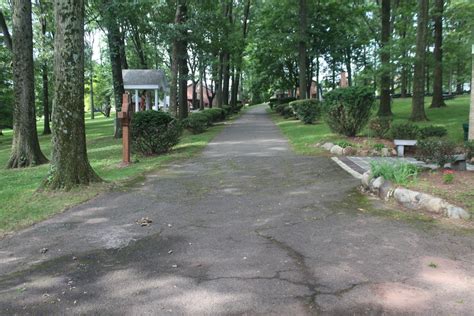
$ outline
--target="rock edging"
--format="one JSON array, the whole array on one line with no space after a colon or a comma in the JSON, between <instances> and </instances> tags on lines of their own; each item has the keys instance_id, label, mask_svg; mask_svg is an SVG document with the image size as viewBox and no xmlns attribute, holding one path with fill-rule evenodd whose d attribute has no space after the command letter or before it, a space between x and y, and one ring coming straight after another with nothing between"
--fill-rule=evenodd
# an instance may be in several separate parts
<instances>
[{"instance_id":1,"label":"rock edging","mask_svg":"<svg viewBox=\"0 0 474 316\"><path fill-rule=\"evenodd\" d=\"M424 193L395 186L390 181L386 180L381 176L376 178L373 178L369 170L362 175L361 181L363 189L376 195L380 198L387 201L393 198L396 202L405 207L412 210L422 210L437 214L439 214L449 218L458 219L470 219L471 217L470 213L462 208L451 204L440 198Z\"/></svg>"},{"instance_id":2,"label":"rock edging","mask_svg":"<svg viewBox=\"0 0 474 316\"><path fill-rule=\"evenodd\" d=\"M317 143L315 147L321 147L328 151L333 155L340 156L350 156L358 154L358 150L352 146L342 147L333 143L329 142ZM379 151L373 149L362 156L376 156L387 157L396 156L397 154L396 149L383 148Z\"/></svg>"}]
</instances>

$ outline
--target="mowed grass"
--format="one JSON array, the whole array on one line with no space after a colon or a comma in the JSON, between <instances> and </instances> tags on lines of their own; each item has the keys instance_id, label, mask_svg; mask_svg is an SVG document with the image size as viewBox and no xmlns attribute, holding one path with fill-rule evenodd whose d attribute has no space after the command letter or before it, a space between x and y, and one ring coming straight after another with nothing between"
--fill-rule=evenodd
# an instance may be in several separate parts
<instances>
[{"instance_id":1,"label":"mowed grass","mask_svg":"<svg viewBox=\"0 0 474 316\"><path fill-rule=\"evenodd\" d=\"M288 138L291 145L297 153L308 155L321 154L324 150L314 145L323 141L332 141L347 140L344 136L333 134L323 119L312 125L306 125L295 119L285 119L277 113L268 110L273 120L279 127L284 135ZM468 122L470 101L469 96L461 96L451 100L446 101L447 107L436 109L429 108L431 101L431 97L425 98L425 107L427 116L430 121L415 123L420 126L433 125L437 125L445 127L448 131L448 137L457 143L463 143L463 133L462 124ZM409 119L411 112L411 98L395 99L392 105L394 124L405 122ZM368 135L368 131L366 128L361 135Z\"/></svg>"},{"instance_id":2,"label":"mowed grass","mask_svg":"<svg viewBox=\"0 0 474 316\"><path fill-rule=\"evenodd\" d=\"M10 231L24 227L45 219L69 207L80 203L108 190L113 186L126 185L142 178L144 174L172 162L192 157L198 153L223 129L224 125L218 125L209 129L203 134L195 135L185 132L179 144L168 154L152 157L133 156L132 161L136 162L125 168L119 168L122 152L121 139L113 139L113 119L99 116L94 120L86 119L86 125L88 156L91 164L94 169L105 182L92 185L86 188L80 188L69 191L50 192L38 191L49 170L49 164L30 168L9 170L5 168L10 154L12 135L12 130L4 130L4 136L0 136L0 177L2 181L2 186L0 190L0 236ZM39 136L42 150L47 156L51 158L51 136ZM42 122L38 122L39 134L42 134Z\"/></svg>"}]
</instances>

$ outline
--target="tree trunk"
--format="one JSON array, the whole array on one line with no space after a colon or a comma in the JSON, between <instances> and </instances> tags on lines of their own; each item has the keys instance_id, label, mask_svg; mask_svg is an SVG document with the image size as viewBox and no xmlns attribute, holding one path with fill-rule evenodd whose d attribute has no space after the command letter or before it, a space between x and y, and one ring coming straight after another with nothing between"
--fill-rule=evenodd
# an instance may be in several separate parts
<instances>
[{"instance_id":1,"label":"tree trunk","mask_svg":"<svg viewBox=\"0 0 474 316\"><path fill-rule=\"evenodd\" d=\"M121 65L122 69L129 69L128 64L126 56L125 41L125 33L124 31L120 31L120 53Z\"/></svg>"},{"instance_id":2,"label":"tree trunk","mask_svg":"<svg viewBox=\"0 0 474 316\"><path fill-rule=\"evenodd\" d=\"M468 138L470 141L474 141L474 43L472 46L472 54L471 58L472 64L471 68L472 68L471 84L470 101L470 106L469 125L469 129ZM471 35L474 36L474 30Z\"/></svg>"},{"instance_id":3,"label":"tree trunk","mask_svg":"<svg viewBox=\"0 0 474 316\"><path fill-rule=\"evenodd\" d=\"M90 165L87 157L84 112L84 0L55 0L54 5L55 21L56 21L54 46L54 75L55 81L53 115L53 142L52 162L50 173L45 181L45 186L54 189L64 189L68 190L77 185L87 185L92 182L101 181Z\"/></svg>"},{"instance_id":4,"label":"tree trunk","mask_svg":"<svg viewBox=\"0 0 474 316\"><path fill-rule=\"evenodd\" d=\"M44 120L44 124L43 135L47 135L51 134L50 121L49 98L49 90L48 67L47 62L43 56L43 61L41 66L42 76L42 100ZM45 15L44 8L42 2L37 1L38 6L39 4L40 15L39 19L41 24L42 46L43 54L46 49L47 41L46 43L47 21Z\"/></svg>"},{"instance_id":5,"label":"tree trunk","mask_svg":"<svg viewBox=\"0 0 474 316\"><path fill-rule=\"evenodd\" d=\"M200 86L199 101L199 106L200 110L204 110L205 105L204 104L204 89L203 80L204 76L203 74L204 70L202 70L200 71L199 82Z\"/></svg>"},{"instance_id":6,"label":"tree trunk","mask_svg":"<svg viewBox=\"0 0 474 316\"><path fill-rule=\"evenodd\" d=\"M105 0L103 4L105 13L104 21L105 27L107 30L107 37L109 49L109 53L112 71L112 77L114 93L114 100L116 111L116 115L114 127L114 138L121 138L122 134L120 119L116 116L121 110L122 97L125 91L123 86L122 67L121 44L121 36L119 27L117 23L115 11L111 0Z\"/></svg>"},{"instance_id":7,"label":"tree trunk","mask_svg":"<svg viewBox=\"0 0 474 316\"><path fill-rule=\"evenodd\" d=\"M237 61L235 78L235 82L233 82L232 92L231 97L231 105L236 106L238 98L239 88L241 83L240 81L242 73L242 58L243 50L245 46L245 41L247 36L248 30L248 19L249 17L251 0L247 0L245 3L243 15L242 34L243 35L242 40L241 49L237 57Z\"/></svg>"},{"instance_id":8,"label":"tree trunk","mask_svg":"<svg viewBox=\"0 0 474 316\"><path fill-rule=\"evenodd\" d=\"M463 93L463 88L464 82L462 82L462 65L460 61L458 59L457 65L457 69L456 86L456 94L458 94L458 95Z\"/></svg>"},{"instance_id":9,"label":"tree trunk","mask_svg":"<svg viewBox=\"0 0 474 316\"><path fill-rule=\"evenodd\" d=\"M178 49L177 53L178 61L179 87L178 103L179 105L179 118L182 119L186 118L188 115L187 87L188 74L187 57L187 30L183 29L180 38L178 42ZM179 19L179 24L185 24L187 17L187 8L185 0L180 0L179 7L180 14Z\"/></svg>"},{"instance_id":10,"label":"tree trunk","mask_svg":"<svg viewBox=\"0 0 474 316\"><path fill-rule=\"evenodd\" d=\"M18 168L38 165L49 162L41 151L37 134L35 108L34 77L33 48L32 15L31 0L13 0L13 31L12 44L13 66L14 99L13 120L13 137L11 154L7 166L9 168Z\"/></svg>"},{"instance_id":11,"label":"tree trunk","mask_svg":"<svg viewBox=\"0 0 474 316\"><path fill-rule=\"evenodd\" d=\"M178 98L178 93L177 89L178 79L178 42L176 38L173 42L173 45L171 57L171 65L170 88L170 110L171 114L177 117L178 103L177 104Z\"/></svg>"},{"instance_id":12,"label":"tree trunk","mask_svg":"<svg viewBox=\"0 0 474 316\"><path fill-rule=\"evenodd\" d=\"M434 22L434 39L435 43L434 50L434 59L433 82L433 94L431 106L433 108L437 108L446 106L443 99L443 90L442 67L442 41L443 35L442 20L444 5L444 0L435 0L435 8L433 16Z\"/></svg>"},{"instance_id":13,"label":"tree trunk","mask_svg":"<svg viewBox=\"0 0 474 316\"><path fill-rule=\"evenodd\" d=\"M95 119L95 109L94 98L93 81L93 67L91 62L91 66L90 83L90 102L91 118L92 120ZM92 63L92 60L91 61Z\"/></svg>"},{"instance_id":14,"label":"tree trunk","mask_svg":"<svg viewBox=\"0 0 474 316\"><path fill-rule=\"evenodd\" d=\"M424 94L425 70L426 48L427 29L428 11L428 0L419 0L416 43L416 52L414 69L413 88L412 107L412 111L410 119L414 121L422 121L427 120L424 107Z\"/></svg>"},{"instance_id":15,"label":"tree trunk","mask_svg":"<svg viewBox=\"0 0 474 316\"><path fill-rule=\"evenodd\" d=\"M299 0L299 95L299 99L306 99L306 85L307 67L306 46L307 12L307 5L306 0Z\"/></svg>"},{"instance_id":16,"label":"tree trunk","mask_svg":"<svg viewBox=\"0 0 474 316\"><path fill-rule=\"evenodd\" d=\"M222 104L224 105L228 105L229 101L229 92L230 72L230 54L226 51L223 56L223 66L222 64L223 70L223 75L222 96Z\"/></svg>"},{"instance_id":17,"label":"tree trunk","mask_svg":"<svg viewBox=\"0 0 474 316\"><path fill-rule=\"evenodd\" d=\"M352 69L351 65L352 57L351 49L350 47L346 49L346 68L347 72L348 86L352 86Z\"/></svg>"},{"instance_id":18,"label":"tree trunk","mask_svg":"<svg viewBox=\"0 0 474 316\"><path fill-rule=\"evenodd\" d=\"M378 113L378 116L392 116L391 105L390 86L391 82L390 59L390 34L391 0L382 0L381 15L382 24L380 57L381 63L380 89L381 89L380 101L380 105Z\"/></svg>"},{"instance_id":19,"label":"tree trunk","mask_svg":"<svg viewBox=\"0 0 474 316\"><path fill-rule=\"evenodd\" d=\"M44 126L43 135L47 135L51 134L50 121L49 97L49 89L48 68L46 62L44 62L42 66L42 98L43 108L44 122Z\"/></svg>"},{"instance_id":20,"label":"tree trunk","mask_svg":"<svg viewBox=\"0 0 474 316\"><path fill-rule=\"evenodd\" d=\"M3 36L4 34L4 39L6 47L11 51L12 51L12 41L4 16L2 11L0 9L0 26L2 30Z\"/></svg>"}]
</instances>

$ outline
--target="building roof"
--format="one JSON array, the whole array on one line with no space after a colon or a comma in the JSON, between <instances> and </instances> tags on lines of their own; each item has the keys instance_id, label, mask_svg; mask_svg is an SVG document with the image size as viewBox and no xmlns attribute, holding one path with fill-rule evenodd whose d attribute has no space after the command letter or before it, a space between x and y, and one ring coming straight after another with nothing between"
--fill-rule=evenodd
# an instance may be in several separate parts
<instances>
[{"instance_id":1,"label":"building roof","mask_svg":"<svg viewBox=\"0 0 474 316\"><path fill-rule=\"evenodd\" d=\"M122 71L123 81L125 90L136 89L162 89L167 90L168 86L165 75L163 71L158 69L126 69Z\"/></svg>"}]
</instances>

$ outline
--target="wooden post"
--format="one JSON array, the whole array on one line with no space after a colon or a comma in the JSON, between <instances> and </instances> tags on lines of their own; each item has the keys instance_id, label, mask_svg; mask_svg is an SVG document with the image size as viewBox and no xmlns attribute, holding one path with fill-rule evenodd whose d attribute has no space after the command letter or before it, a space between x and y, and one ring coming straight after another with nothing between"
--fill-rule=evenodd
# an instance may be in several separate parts
<instances>
[{"instance_id":1,"label":"wooden post","mask_svg":"<svg viewBox=\"0 0 474 316\"><path fill-rule=\"evenodd\" d=\"M118 117L121 119L122 129L122 141L123 149L122 162L121 166L127 166L131 163L130 156L130 128L131 114L132 112L130 108L130 98L128 93L124 93L122 99L122 107L121 112L118 113Z\"/></svg>"}]
</instances>

